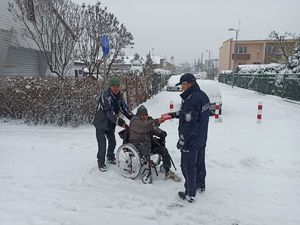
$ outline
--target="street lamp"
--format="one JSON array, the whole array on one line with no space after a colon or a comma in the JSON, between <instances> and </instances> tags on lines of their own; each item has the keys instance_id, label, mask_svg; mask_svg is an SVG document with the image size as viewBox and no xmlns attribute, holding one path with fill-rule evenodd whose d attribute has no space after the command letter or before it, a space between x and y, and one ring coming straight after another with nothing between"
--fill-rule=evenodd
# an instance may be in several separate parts
<instances>
[{"instance_id":1,"label":"street lamp","mask_svg":"<svg viewBox=\"0 0 300 225\"><path fill-rule=\"evenodd\" d=\"M235 41L237 41L238 40L239 30L240 29L230 28L229 27L228 31L235 31Z\"/></svg>"},{"instance_id":2,"label":"street lamp","mask_svg":"<svg viewBox=\"0 0 300 225\"><path fill-rule=\"evenodd\" d=\"M206 78L209 79L211 78L208 78L209 77L213 76L212 72L211 63L211 51L210 50L206 50L204 51L208 52L208 56L207 71L207 75L208 77Z\"/></svg>"},{"instance_id":3,"label":"street lamp","mask_svg":"<svg viewBox=\"0 0 300 225\"><path fill-rule=\"evenodd\" d=\"M229 28L228 31L234 31L235 33L235 42L234 49L234 53L238 53L238 49L237 42L239 33L239 29L233 28ZM234 75L232 75L232 89L234 85ZM234 66L235 61L233 64L233 68ZM234 59L233 60L234 62Z\"/></svg>"}]
</instances>

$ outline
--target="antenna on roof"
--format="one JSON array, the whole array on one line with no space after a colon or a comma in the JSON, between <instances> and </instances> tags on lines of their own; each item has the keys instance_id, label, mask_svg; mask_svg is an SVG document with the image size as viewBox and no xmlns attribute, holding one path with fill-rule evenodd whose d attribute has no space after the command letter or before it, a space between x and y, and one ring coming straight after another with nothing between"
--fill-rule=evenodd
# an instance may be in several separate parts
<instances>
[{"instance_id":1,"label":"antenna on roof","mask_svg":"<svg viewBox=\"0 0 300 225\"><path fill-rule=\"evenodd\" d=\"M238 23L238 27L237 29L238 31L238 35L240 32L240 27L241 21L239 19Z\"/></svg>"}]
</instances>

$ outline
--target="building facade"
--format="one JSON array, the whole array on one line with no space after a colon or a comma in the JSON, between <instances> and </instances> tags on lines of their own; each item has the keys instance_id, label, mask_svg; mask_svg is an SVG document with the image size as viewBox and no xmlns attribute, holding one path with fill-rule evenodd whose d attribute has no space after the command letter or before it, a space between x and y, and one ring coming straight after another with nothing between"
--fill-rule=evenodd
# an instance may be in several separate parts
<instances>
[{"instance_id":1,"label":"building facade","mask_svg":"<svg viewBox=\"0 0 300 225\"><path fill-rule=\"evenodd\" d=\"M286 59L283 54L277 42L273 40L242 40L234 41L233 39L229 39L223 43L223 44L219 49L219 64L218 71L233 70L237 65L252 64L258 64L281 63L286 63ZM285 43L287 45L286 48L290 50L290 52L298 46L299 46L299 42L296 40L286 40Z\"/></svg>"},{"instance_id":2,"label":"building facade","mask_svg":"<svg viewBox=\"0 0 300 225\"><path fill-rule=\"evenodd\" d=\"M46 74L47 66L44 60L41 53L35 44L31 40L27 40L21 35L21 31L22 27L13 20L13 16L8 10L8 2L11 2L11 0L1 0L0 3L0 76L42 76Z\"/></svg>"}]
</instances>

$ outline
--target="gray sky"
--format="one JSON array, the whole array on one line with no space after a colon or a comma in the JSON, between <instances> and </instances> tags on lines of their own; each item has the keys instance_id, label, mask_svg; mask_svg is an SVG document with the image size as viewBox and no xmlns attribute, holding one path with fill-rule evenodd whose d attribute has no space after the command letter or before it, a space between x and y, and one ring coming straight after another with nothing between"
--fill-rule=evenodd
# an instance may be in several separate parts
<instances>
[{"instance_id":1,"label":"gray sky","mask_svg":"<svg viewBox=\"0 0 300 225\"><path fill-rule=\"evenodd\" d=\"M281 32L288 31L294 33L300 34L300 0L251 0L247 1L243 0L102 0L101 3L108 8L108 11L114 13L133 35L135 44L133 49L127 51L130 55L136 52L141 55L145 55L150 51L159 56L165 57L169 60L173 55L176 63L187 62L193 62L194 59L200 59L202 51L206 60L208 57L208 49L211 53L211 58L218 58L218 51L224 41L230 38L235 38L235 31L228 31L228 28L238 28L238 23L240 20L240 29L239 40L254 39L266 39L271 31L274 30ZM85 0L86 3L95 3L97 0ZM75 2L81 3L83 0L75 0Z\"/></svg>"}]
</instances>

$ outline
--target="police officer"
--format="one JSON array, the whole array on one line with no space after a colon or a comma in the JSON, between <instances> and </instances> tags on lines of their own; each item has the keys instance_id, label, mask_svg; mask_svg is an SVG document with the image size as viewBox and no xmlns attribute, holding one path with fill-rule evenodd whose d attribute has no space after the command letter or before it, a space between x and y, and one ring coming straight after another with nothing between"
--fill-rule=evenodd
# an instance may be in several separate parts
<instances>
[{"instance_id":1,"label":"police officer","mask_svg":"<svg viewBox=\"0 0 300 225\"><path fill-rule=\"evenodd\" d=\"M116 145L115 134L115 129L116 125L123 127L129 127L125 122L120 116L121 113L126 116L130 121L132 115L126 103L120 90L121 81L119 77L113 76L110 80L110 87L105 91L101 93L98 102L98 109L94 119L93 123L96 129L96 136L98 144L98 154L97 152L98 167L101 172L105 172L107 169L105 162L106 148L106 139L108 140L107 159L110 164L116 164L116 161L114 151Z\"/></svg>"},{"instance_id":2,"label":"police officer","mask_svg":"<svg viewBox=\"0 0 300 225\"><path fill-rule=\"evenodd\" d=\"M168 113L174 118L179 118L179 139L176 147L181 150L181 165L182 173L185 179L184 187L186 191L178 192L179 197L192 203L195 201L196 191L198 187L200 191L205 189L205 178L206 174L205 165L205 150L207 138L209 115L210 111L209 110L210 104L208 96L202 91L197 83L194 75L190 73L187 73L181 76L180 81L176 86L181 85L183 90L181 95L182 101L181 109L179 111L172 113Z\"/></svg>"}]
</instances>

